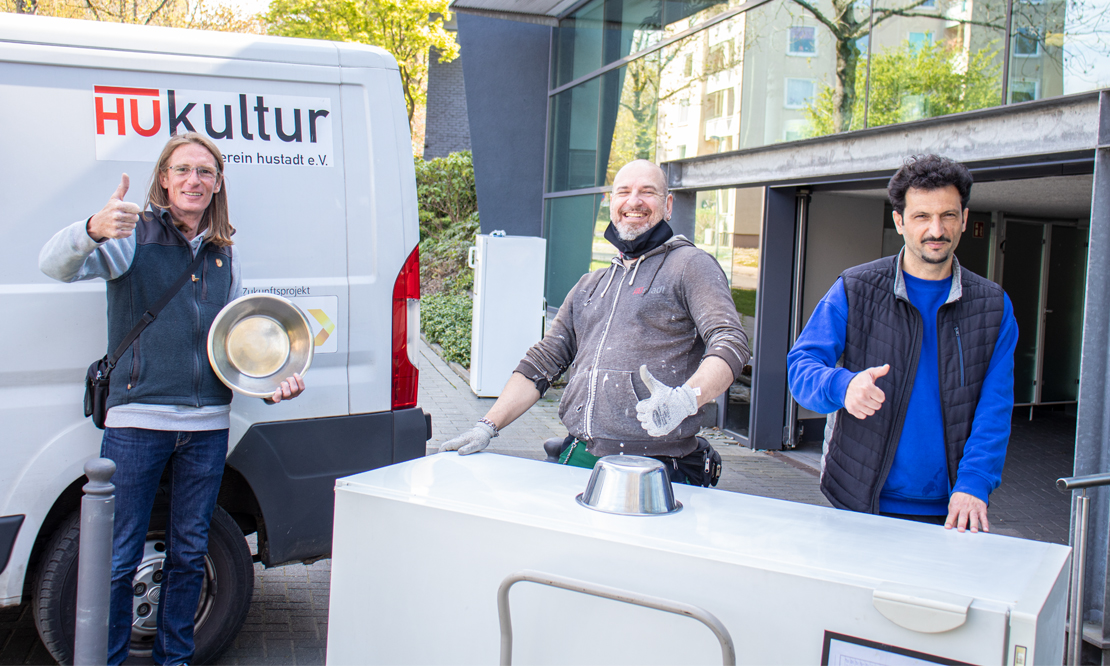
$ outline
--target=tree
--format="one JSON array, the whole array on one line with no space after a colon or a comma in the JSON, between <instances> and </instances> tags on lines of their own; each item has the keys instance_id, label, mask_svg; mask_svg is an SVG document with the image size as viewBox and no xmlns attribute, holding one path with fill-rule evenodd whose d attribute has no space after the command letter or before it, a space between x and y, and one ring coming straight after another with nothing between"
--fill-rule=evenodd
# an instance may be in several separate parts
<instances>
[{"instance_id":1,"label":"tree","mask_svg":"<svg viewBox=\"0 0 1110 666\"><path fill-rule=\"evenodd\" d=\"M895 16L935 18L943 18L960 23L978 24L1003 29L1002 25L962 18L952 19L933 12L914 11L931 0L910 0L900 7L872 8L855 0L831 0L831 10L822 10L812 0L791 0L827 28L833 39L836 59L835 68L835 81L831 88L832 110L830 120L833 133L852 129L857 93L857 72L862 53L860 47L861 40L871 34L877 26Z\"/></svg>"},{"instance_id":2,"label":"tree","mask_svg":"<svg viewBox=\"0 0 1110 666\"><path fill-rule=\"evenodd\" d=\"M397 59L410 125L415 111L425 101L429 51L436 48L440 62L446 63L458 56L459 48L452 34L444 29L443 17L448 15L449 0L272 0L266 18L269 33L275 35L363 43L378 46L390 52Z\"/></svg>"},{"instance_id":3,"label":"tree","mask_svg":"<svg viewBox=\"0 0 1110 666\"><path fill-rule=\"evenodd\" d=\"M868 126L879 126L988 107L997 104L1000 97L1000 76L995 51L984 49L970 55L964 67L963 54L942 43L914 46L907 42L899 49L886 50L873 56L870 70L871 86ZM814 136L836 133L836 116L840 99L832 86L824 85L805 110ZM856 77L851 117L863 116L865 77Z\"/></svg>"},{"instance_id":4,"label":"tree","mask_svg":"<svg viewBox=\"0 0 1110 666\"><path fill-rule=\"evenodd\" d=\"M256 17L242 15L229 5L221 4L219 0L0 0L0 11L37 15L111 22L249 33L263 33L263 27Z\"/></svg>"},{"instance_id":5,"label":"tree","mask_svg":"<svg viewBox=\"0 0 1110 666\"><path fill-rule=\"evenodd\" d=\"M860 47L862 39L870 37L878 26L894 17L917 17L943 20L948 28L955 26L966 28L973 26L987 29L989 37L985 41L1000 51L1007 31L1006 1L1000 0L962 4L973 8L970 12L958 9L955 2L946 12L932 9L946 0L871 0L872 4L859 0L832 0L827 4L813 0L790 0L781 6L797 5L824 26L831 33L836 57L835 80L830 92L832 104L829 121L832 133L859 128L857 97L863 89L858 83L858 67L866 62ZM1045 54L1063 71L1066 65L1073 70L1091 69L1090 63L1072 56L1073 63L1066 62L1064 46L1065 40L1080 40L1093 37L1099 45L1100 57L1107 51L1103 37L1107 30L1106 21L1110 13L1105 3L1095 0L1011 0L1011 25L1014 35L1011 47L1023 40L1025 49ZM985 105L1003 103L999 86L998 96Z\"/></svg>"}]
</instances>

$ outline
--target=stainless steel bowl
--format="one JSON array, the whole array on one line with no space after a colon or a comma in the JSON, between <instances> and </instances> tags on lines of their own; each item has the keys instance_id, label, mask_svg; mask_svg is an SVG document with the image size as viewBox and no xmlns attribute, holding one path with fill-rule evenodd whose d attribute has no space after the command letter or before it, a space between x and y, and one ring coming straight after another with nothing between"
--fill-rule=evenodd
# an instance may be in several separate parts
<instances>
[{"instance_id":1,"label":"stainless steel bowl","mask_svg":"<svg viewBox=\"0 0 1110 666\"><path fill-rule=\"evenodd\" d=\"M283 380L295 373L304 375L312 363L315 344L307 318L299 308L287 299L270 294L250 294L228 303L217 315L210 329L208 339L208 353L211 366L222 382L233 390L248 396L264 398L273 394Z\"/></svg>"},{"instance_id":2,"label":"stainless steel bowl","mask_svg":"<svg viewBox=\"0 0 1110 666\"><path fill-rule=\"evenodd\" d=\"M583 506L603 512L624 515L663 515L679 511L683 507L674 497L669 477L663 463L652 458L637 456L612 455L603 457L596 463L585 491L575 498Z\"/></svg>"}]
</instances>

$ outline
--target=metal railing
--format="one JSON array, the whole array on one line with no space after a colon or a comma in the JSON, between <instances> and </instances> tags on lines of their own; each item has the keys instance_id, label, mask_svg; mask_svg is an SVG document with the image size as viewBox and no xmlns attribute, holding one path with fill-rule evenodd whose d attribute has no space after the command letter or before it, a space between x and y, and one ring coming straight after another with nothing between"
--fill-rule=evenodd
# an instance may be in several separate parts
<instances>
[{"instance_id":1,"label":"metal railing","mask_svg":"<svg viewBox=\"0 0 1110 666\"><path fill-rule=\"evenodd\" d=\"M1086 555L1089 508L1090 501L1086 494L1087 488L1110 485L1110 472L1090 475L1060 478L1056 483L1058 489L1062 492L1079 492L1075 497L1075 510L1072 530L1074 537L1072 562L1067 654L1067 665L1074 666L1080 665L1083 640L1082 633L1083 592L1084 582L1084 563Z\"/></svg>"},{"instance_id":2,"label":"metal railing","mask_svg":"<svg viewBox=\"0 0 1110 666\"><path fill-rule=\"evenodd\" d=\"M663 611L692 618L706 625L714 634L720 643L722 654L722 663L726 666L736 666L736 652L731 636L719 619L707 611L696 606L561 576L525 570L508 575L500 584L498 592L498 610L501 632L501 642L500 663L504 666L510 666L512 662L512 647L513 641L509 593L511 587L518 582L526 581Z\"/></svg>"}]
</instances>

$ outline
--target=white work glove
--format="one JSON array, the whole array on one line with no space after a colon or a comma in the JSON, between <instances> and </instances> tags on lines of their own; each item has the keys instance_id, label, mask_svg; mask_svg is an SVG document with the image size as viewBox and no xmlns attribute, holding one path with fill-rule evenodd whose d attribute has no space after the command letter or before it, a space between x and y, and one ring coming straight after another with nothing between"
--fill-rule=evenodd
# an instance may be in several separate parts
<instances>
[{"instance_id":1,"label":"white work glove","mask_svg":"<svg viewBox=\"0 0 1110 666\"><path fill-rule=\"evenodd\" d=\"M467 455L478 452L486 448L493 437L497 436L497 431L491 426L483 422L477 422L474 427L458 436L443 443L439 448L440 452L457 450L460 455Z\"/></svg>"},{"instance_id":2,"label":"white work glove","mask_svg":"<svg viewBox=\"0 0 1110 666\"><path fill-rule=\"evenodd\" d=\"M697 413L697 392L692 388L685 385L670 387L656 380L645 365L640 365L640 376L650 392L650 397L637 403L637 417L648 434L653 437L661 437L671 432L687 417Z\"/></svg>"}]
</instances>

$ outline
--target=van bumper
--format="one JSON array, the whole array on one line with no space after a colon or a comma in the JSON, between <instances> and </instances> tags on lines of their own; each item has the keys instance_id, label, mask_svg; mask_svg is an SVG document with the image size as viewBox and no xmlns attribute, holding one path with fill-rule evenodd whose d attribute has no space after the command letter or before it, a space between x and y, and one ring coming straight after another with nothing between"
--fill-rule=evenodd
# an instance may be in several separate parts
<instances>
[{"instance_id":1,"label":"van bumper","mask_svg":"<svg viewBox=\"0 0 1110 666\"><path fill-rule=\"evenodd\" d=\"M331 556L335 479L424 456L431 433L431 417L418 408L394 411L316 419L255 424L247 431L227 460L227 464L245 479L257 500L260 514L259 556L264 565L271 566Z\"/></svg>"},{"instance_id":2,"label":"van bumper","mask_svg":"<svg viewBox=\"0 0 1110 666\"><path fill-rule=\"evenodd\" d=\"M0 516L0 574L8 567L8 561L12 555L12 550L15 546L15 539L19 534L19 528L23 526L23 519L27 516ZM428 432L431 432L431 423L429 420Z\"/></svg>"}]
</instances>

